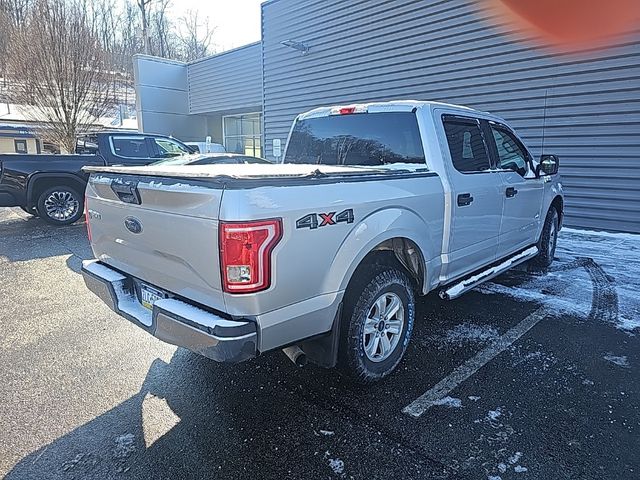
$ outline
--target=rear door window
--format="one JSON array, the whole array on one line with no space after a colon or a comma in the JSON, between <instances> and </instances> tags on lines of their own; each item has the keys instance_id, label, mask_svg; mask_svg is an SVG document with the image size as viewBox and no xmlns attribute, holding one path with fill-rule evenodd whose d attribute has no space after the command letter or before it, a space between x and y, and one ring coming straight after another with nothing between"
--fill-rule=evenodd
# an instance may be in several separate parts
<instances>
[{"instance_id":1,"label":"rear door window","mask_svg":"<svg viewBox=\"0 0 640 480\"><path fill-rule=\"evenodd\" d=\"M151 157L145 137L112 137L111 140L113 154L120 157L129 158L153 158Z\"/></svg>"},{"instance_id":2,"label":"rear door window","mask_svg":"<svg viewBox=\"0 0 640 480\"><path fill-rule=\"evenodd\" d=\"M415 112L384 112L382 113L361 113L304 119L296 122L289 140L285 156L284 163L339 165L354 165L377 166L398 163L425 164L425 158Z\"/></svg>"},{"instance_id":3,"label":"rear door window","mask_svg":"<svg viewBox=\"0 0 640 480\"><path fill-rule=\"evenodd\" d=\"M469 119L458 117L445 117L443 121L448 145L453 165L456 170L462 173L470 173L487 171L491 169L490 161L484 141L479 123L474 119Z\"/></svg>"}]
</instances>

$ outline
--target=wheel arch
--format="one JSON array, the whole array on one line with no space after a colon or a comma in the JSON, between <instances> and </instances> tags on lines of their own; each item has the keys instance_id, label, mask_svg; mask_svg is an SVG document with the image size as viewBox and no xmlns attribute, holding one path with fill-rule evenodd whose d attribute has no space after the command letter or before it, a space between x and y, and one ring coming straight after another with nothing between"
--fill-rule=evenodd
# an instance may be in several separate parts
<instances>
[{"instance_id":1,"label":"wheel arch","mask_svg":"<svg viewBox=\"0 0 640 480\"><path fill-rule=\"evenodd\" d=\"M435 241L427 223L413 211L399 208L377 211L354 227L344 241L336 254L326 278L325 291L345 291L354 276L362 265L375 263L383 257L386 258L385 262L393 261L412 278L419 292L425 293L429 290L430 280L429 260L433 258Z\"/></svg>"},{"instance_id":2,"label":"wheel arch","mask_svg":"<svg viewBox=\"0 0 640 480\"><path fill-rule=\"evenodd\" d=\"M68 173L56 172L50 173L37 173L30 177L27 188L27 203L29 207L35 206L41 193L48 188L59 186L64 186L76 189L82 196L86 187L86 182L75 175Z\"/></svg>"},{"instance_id":3,"label":"wheel arch","mask_svg":"<svg viewBox=\"0 0 640 480\"><path fill-rule=\"evenodd\" d=\"M564 201L562 196L560 195L556 195L550 204L550 208L555 208L558 213L559 220L559 226L561 227L563 223L564 217Z\"/></svg>"}]
</instances>

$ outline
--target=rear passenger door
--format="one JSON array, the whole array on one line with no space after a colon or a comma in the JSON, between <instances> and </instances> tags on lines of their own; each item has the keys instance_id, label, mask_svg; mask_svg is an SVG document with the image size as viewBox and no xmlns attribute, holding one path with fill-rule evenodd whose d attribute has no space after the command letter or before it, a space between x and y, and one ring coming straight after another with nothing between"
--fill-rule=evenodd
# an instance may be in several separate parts
<instances>
[{"instance_id":1,"label":"rear passenger door","mask_svg":"<svg viewBox=\"0 0 640 480\"><path fill-rule=\"evenodd\" d=\"M451 224L449 230L448 253L448 264L444 271L444 281L449 280L473 271L494 261L497 253L503 202L503 188L499 173L491 170L490 158L479 119L454 115L444 115L442 118L450 161L446 161L451 191Z\"/></svg>"},{"instance_id":2,"label":"rear passenger door","mask_svg":"<svg viewBox=\"0 0 640 480\"><path fill-rule=\"evenodd\" d=\"M502 215L498 253L499 258L507 256L535 243L539 224L543 220L541 211L544 188L543 178L536 178L531 156L527 149L513 132L506 126L497 122L489 121L485 125L490 148L496 168L500 171L500 176L503 187L504 205Z\"/></svg>"}]
</instances>

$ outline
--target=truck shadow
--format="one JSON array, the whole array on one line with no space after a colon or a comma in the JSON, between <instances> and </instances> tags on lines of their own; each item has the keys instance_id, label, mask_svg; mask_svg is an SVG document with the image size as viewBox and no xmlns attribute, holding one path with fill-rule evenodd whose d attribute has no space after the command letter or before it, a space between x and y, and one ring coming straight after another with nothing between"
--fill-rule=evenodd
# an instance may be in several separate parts
<instances>
[{"instance_id":1,"label":"truck shadow","mask_svg":"<svg viewBox=\"0 0 640 480\"><path fill-rule=\"evenodd\" d=\"M280 351L264 355L250 362L234 365L222 365L178 348L168 364L158 358L152 363L138 392L112 409L25 457L9 473L6 479L131 478L315 478L332 476L328 455L339 449L345 462L361 470L353 473L355 478L387 478L391 471L401 478L457 478L443 465L426 454L422 445L413 443L407 432L415 428L415 421L400 412L402 408L484 344L467 344L447 350L435 348L432 336L467 320L472 313L478 327L494 321L499 302L501 311L505 312L505 328L522 317L522 305L507 308L504 300L471 292L465 302L445 302L433 294L420 300L413 346L395 374L379 384L364 388L347 382L334 371L311 366L297 368ZM389 448L389 443L402 442L402 455Z\"/></svg>"},{"instance_id":2,"label":"truck shadow","mask_svg":"<svg viewBox=\"0 0 640 480\"><path fill-rule=\"evenodd\" d=\"M297 369L281 354L264 356L254 362L237 365L219 365L179 348L168 364L158 358L151 366L139 392L119 405L25 457L7 474L6 479L131 478L318 478L324 471L326 478L332 475L326 454L335 447L340 434L351 433L353 428L339 405L325 405L340 392L357 402L357 389L343 384L333 371ZM380 459L379 471L393 471L393 463L402 468L403 459L389 452ZM425 471L432 469L442 477L442 466L428 459L411 459ZM379 432L372 431L370 438L363 424L363 449L380 441ZM372 447L385 449L384 444Z\"/></svg>"}]
</instances>

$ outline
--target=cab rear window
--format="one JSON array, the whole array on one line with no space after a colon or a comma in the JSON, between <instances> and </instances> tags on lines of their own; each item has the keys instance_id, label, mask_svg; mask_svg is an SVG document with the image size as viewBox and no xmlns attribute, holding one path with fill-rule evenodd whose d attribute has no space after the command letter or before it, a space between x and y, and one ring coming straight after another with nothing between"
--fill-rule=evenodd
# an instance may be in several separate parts
<instances>
[{"instance_id":1,"label":"cab rear window","mask_svg":"<svg viewBox=\"0 0 640 480\"><path fill-rule=\"evenodd\" d=\"M285 156L284 163L338 165L355 165L376 166L397 163L425 164L425 158L415 113L407 112L385 112L383 113L359 113L306 119L296 122L290 137Z\"/></svg>"}]
</instances>

